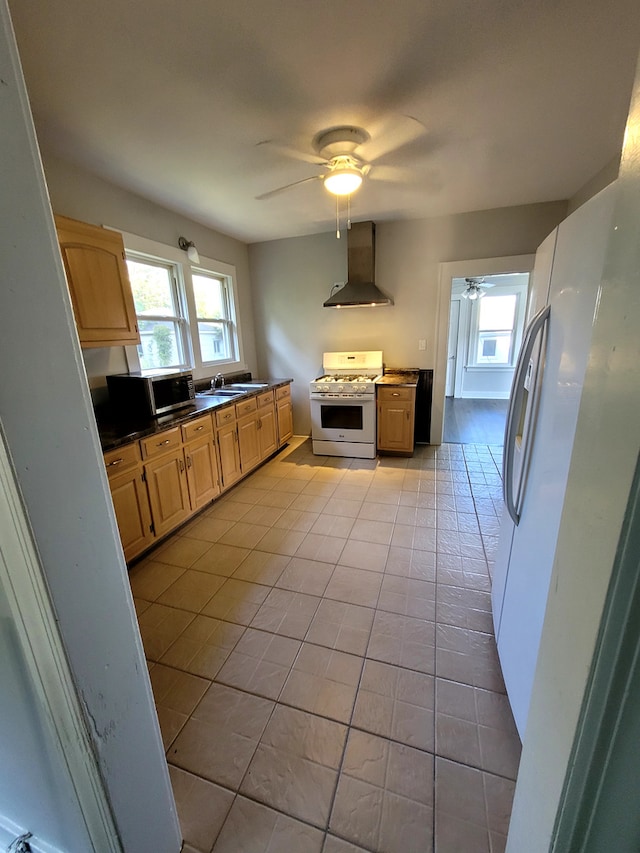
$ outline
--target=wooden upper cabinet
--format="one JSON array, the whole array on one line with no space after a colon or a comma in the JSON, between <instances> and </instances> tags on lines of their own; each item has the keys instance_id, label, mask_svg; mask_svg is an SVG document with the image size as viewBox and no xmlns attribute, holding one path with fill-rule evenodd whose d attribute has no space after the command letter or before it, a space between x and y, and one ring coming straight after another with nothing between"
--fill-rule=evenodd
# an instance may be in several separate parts
<instances>
[{"instance_id":1,"label":"wooden upper cabinet","mask_svg":"<svg viewBox=\"0 0 640 853\"><path fill-rule=\"evenodd\" d=\"M125 259L124 246L121 233L57 215L55 219L58 238L73 306L80 343L84 347L96 347L139 344L140 340L137 324L134 302Z\"/></svg>"}]
</instances>

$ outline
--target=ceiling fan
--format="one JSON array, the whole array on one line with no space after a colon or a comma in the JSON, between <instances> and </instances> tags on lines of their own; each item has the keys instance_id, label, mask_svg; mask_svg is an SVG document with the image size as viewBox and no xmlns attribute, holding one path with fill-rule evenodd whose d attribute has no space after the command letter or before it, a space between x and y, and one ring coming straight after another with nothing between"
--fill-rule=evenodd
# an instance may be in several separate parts
<instances>
[{"instance_id":1,"label":"ceiling fan","mask_svg":"<svg viewBox=\"0 0 640 853\"><path fill-rule=\"evenodd\" d=\"M397 181L408 180L410 176L406 170L374 165L373 160L412 141L425 132L424 124L408 116L404 116L386 142L382 140L374 140L364 128L348 125L333 127L319 132L312 141L313 154L285 147L268 140L258 145L270 144L288 156L324 167L324 172L277 188L257 196L257 200L265 200L300 185L321 180L328 191L336 196L349 196L360 187L365 177L382 180Z\"/></svg>"},{"instance_id":2,"label":"ceiling fan","mask_svg":"<svg viewBox=\"0 0 640 853\"><path fill-rule=\"evenodd\" d=\"M463 298L471 300L476 300L485 296L487 288L494 287L493 283L485 281L484 277L477 278L468 277L470 278L465 278L466 288L462 293Z\"/></svg>"}]
</instances>

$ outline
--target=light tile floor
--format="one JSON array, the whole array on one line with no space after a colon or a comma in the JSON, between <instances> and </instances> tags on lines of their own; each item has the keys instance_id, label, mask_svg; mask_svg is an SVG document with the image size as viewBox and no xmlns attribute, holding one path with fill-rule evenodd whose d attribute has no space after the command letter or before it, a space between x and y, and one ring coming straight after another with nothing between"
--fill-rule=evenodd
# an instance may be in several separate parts
<instances>
[{"instance_id":1,"label":"light tile floor","mask_svg":"<svg viewBox=\"0 0 640 853\"><path fill-rule=\"evenodd\" d=\"M503 685L492 632L489 577L501 510L500 448L474 445L418 448L412 459L356 460L313 456L309 440L299 438L130 570L131 580L187 853L431 853L503 853L520 747Z\"/></svg>"}]
</instances>

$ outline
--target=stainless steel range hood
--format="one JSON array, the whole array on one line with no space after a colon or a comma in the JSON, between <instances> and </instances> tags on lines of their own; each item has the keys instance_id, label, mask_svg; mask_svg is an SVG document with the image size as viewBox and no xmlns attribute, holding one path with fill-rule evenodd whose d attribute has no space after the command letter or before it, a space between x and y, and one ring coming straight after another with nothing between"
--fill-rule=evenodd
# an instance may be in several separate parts
<instances>
[{"instance_id":1,"label":"stainless steel range hood","mask_svg":"<svg viewBox=\"0 0 640 853\"><path fill-rule=\"evenodd\" d=\"M375 283L375 224L371 221L353 223L347 233L348 247L348 280L345 286L332 295L323 303L323 307L337 308L348 307L374 307L392 305L392 300L381 291Z\"/></svg>"}]
</instances>

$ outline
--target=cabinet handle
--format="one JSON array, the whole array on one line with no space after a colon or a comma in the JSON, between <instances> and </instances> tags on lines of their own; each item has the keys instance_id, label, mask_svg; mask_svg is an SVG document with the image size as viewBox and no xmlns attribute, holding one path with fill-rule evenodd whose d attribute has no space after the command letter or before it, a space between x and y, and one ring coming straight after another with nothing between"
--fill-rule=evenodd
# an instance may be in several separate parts
<instances>
[{"instance_id":1,"label":"cabinet handle","mask_svg":"<svg viewBox=\"0 0 640 853\"><path fill-rule=\"evenodd\" d=\"M390 395L396 397L400 396L399 392L392 392L392 395Z\"/></svg>"},{"instance_id":2,"label":"cabinet handle","mask_svg":"<svg viewBox=\"0 0 640 853\"><path fill-rule=\"evenodd\" d=\"M183 460L180 459L179 462L179 466L181 474L182 473L184 472L185 468Z\"/></svg>"},{"instance_id":3,"label":"cabinet handle","mask_svg":"<svg viewBox=\"0 0 640 853\"><path fill-rule=\"evenodd\" d=\"M114 460L107 464L107 467L117 466L119 464L123 463L124 459L123 458L119 458L119 459Z\"/></svg>"},{"instance_id":4,"label":"cabinet handle","mask_svg":"<svg viewBox=\"0 0 640 853\"><path fill-rule=\"evenodd\" d=\"M187 456L186 459L187 463L187 467L190 468L192 467L192 461L190 456Z\"/></svg>"},{"instance_id":5,"label":"cabinet handle","mask_svg":"<svg viewBox=\"0 0 640 853\"><path fill-rule=\"evenodd\" d=\"M169 439L167 439L156 444L159 447L170 444L171 440Z\"/></svg>"},{"instance_id":6,"label":"cabinet handle","mask_svg":"<svg viewBox=\"0 0 640 853\"><path fill-rule=\"evenodd\" d=\"M410 413L407 409L406 415L408 420L410 419Z\"/></svg>"},{"instance_id":7,"label":"cabinet handle","mask_svg":"<svg viewBox=\"0 0 640 853\"><path fill-rule=\"evenodd\" d=\"M262 428L262 423L261 419L258 419L257 428L260 429Z\"/></svg>"},{"instance_id":8,"label":"cabinet handle","mask_svg":"<svg viewBox=\"0 0 640 853\"><path fill-rule=\"evenodd\" d=\"M200 431L204 429L204 427L205 426L201 425L194 429L194 431Z\"/></svg>"}]
</instances>

